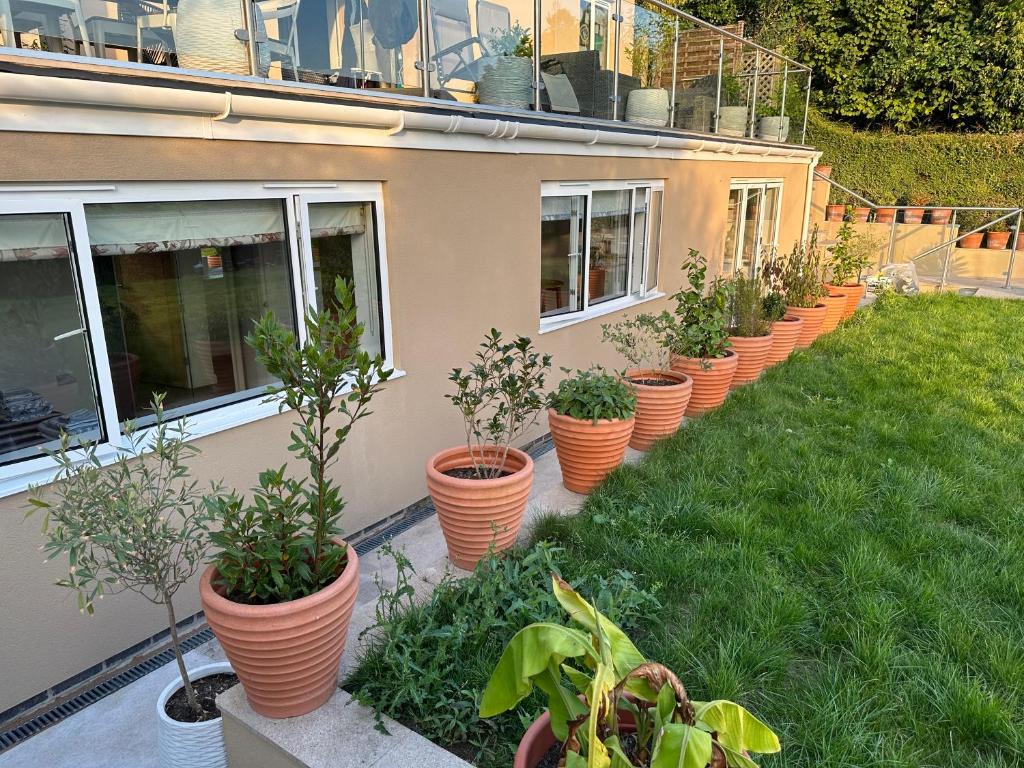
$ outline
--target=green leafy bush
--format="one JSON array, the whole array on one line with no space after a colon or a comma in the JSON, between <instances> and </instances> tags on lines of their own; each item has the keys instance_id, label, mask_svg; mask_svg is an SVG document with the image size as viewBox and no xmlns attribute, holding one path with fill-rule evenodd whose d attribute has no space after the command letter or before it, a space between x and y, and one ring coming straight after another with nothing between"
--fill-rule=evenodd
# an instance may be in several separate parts
<instances>
[{"instance_id":1,"label":"green leafy bush","mask_svg":"<svg viewBox=\"0 0 1024 768\"><path fill-rule=\"evenodd\" d=\"M729 306L730 322L729 331L731 335L741 337L755 337L767 335L770 331L770 319L767 314L764 302L764 283L759 275L749 275L741 270L733 279Z\"/></svg>"},{"instance_id":2,"label":"green leafy bush","mask_svg":"<svg viewBox=\"0 0 1024 768\"><path fill-rule=\"evenodd\" d=\"M861 273L876 260L882 243L865 232L855 232L849 221L844 221L837 232L836 241L828 250L829 254L825 266L829 281L834 285L844 285L858 283Z\"/></svg>"},{"instance_id":3,"label":"green leafy bush","mask_svg":"<svg viewBox=\"0 0 1024 768\"><path fill-rule=\"evenodd\" d=\"M690 248L688 260L682 266L689 287L682 287L673 297L677 304L673 314L663 313L661 318L665 328L665 340L672 354L690 358L719 358L725 356L728 348L729 300L732 288L720 275L707 282L707 259L695 249Z\"/></svg>"},{"instance_id":4,"label":"green leafy bush","mask_svg":"<svg viewBox=\"0 0 1024 768\"><path fill-rule=\"evenodd\" d=\"M618 354L624 358L632 367L659 370L669 369L670 355L664 343L664 325L659 316L651 314L641 314L631 317L624 315L622 320L614 324L602 324L602 341L611 344Z\"/></svg>"},{"instance_id":5,"label":"green leafy bush","mask_svg":"<svg viewBox=\"0 0 1024 768\"><path fill-rule=\"evenodd\" d=\"M565 373L569 374L549 396L549 407L553 408L557 413L577 419L595 422L602 419L628 419L633 415L636 405L635 390L622 378L597 367L587 370L578 370L572 373L567 369L562 369Z\"/></svg>"},{"instance_id":6,"label":"green leafy bush","mask_svg":"<svg viewBox=\"0 0 1024 768\"><path fill-rule=\"evenodd\" d=\"M824 285L824 267L821 254L817 246L817 229L815 229L808 241L795 244L793 249L782 261L781 281L787 305L797 307L815 307L819 298L827 294Z\"/></svg>"}]
</instances>

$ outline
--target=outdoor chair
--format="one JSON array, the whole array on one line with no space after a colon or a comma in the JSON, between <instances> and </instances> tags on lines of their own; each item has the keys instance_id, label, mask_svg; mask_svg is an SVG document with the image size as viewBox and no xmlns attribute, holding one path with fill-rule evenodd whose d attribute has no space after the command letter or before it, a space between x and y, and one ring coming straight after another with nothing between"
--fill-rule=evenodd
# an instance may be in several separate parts
<instances>
[{"instance_id":1,"label":"outdoor chair","mask_svg":"<svg viewBox=\"0 0 1024 768\"><path fill-rule=\"evenodd\" d=\"M542 55L541 60L542 73L565 75L571 85L578 103L578 114L584 117L612 119L612 98L614 94L614 72L602 68L600 62L600 52L595 50L580 51ZM640 87L639 79L625 75L620 75L618 93L621 105L625 105L630 92ZM559 110L550 104L550 95L545 97L548 110L555 112L570 112L571 110Z\"/></svg>"},{"instance_id":2,"label":"outdoor chair","mask_svg":"<svg viewBox=\"0 0 1024 768\"><path fill-rule=\"evenodd\" d=\"M486 40L493 34L507 31L512 27L508 8L483 0L477 3L477 27L481 36L473 35L468 0L430 0L431 15L430 24L433 40L433 59L436 66L436 81L442 86L454 79L478 83L485 67L493 64L494 56L488 49Z\"/></svg>"}]
</instances>

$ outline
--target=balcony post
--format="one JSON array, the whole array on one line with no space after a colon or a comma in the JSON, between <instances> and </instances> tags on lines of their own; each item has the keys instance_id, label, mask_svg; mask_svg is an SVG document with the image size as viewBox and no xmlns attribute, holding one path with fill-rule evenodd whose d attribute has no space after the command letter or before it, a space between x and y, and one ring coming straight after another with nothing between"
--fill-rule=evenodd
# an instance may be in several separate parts
<instances>
[{"instance_id":1,"label":"balcony post","mask_svg":"<svg viewBox=\"0 0 1024 768\"><path fill-rule=\"evenodd\" d=\"M784 76L780 104L780 116L778 136L778 140L780 143L783 141L785 112L788 83L788 74L789 66L787 61L784 65ZM774 73L774 62L772 66Z\"/></svg>"},{"instance_id":2,"label":"balcony post","mask_svg":"<svg viewBox=\"0 0 1024 768\"><path fill-rule=\"evenodd\" d=\"M249 0L241 0L242 6L242 18L247 33L246 48L249 69L251 74L256 77L265 77L269 74L260 74L258 64L259 61L256 36L256 27L253 9L253 3ZM139 52L140 61L143 53Z\"/></svg>"},{"instance_id":3,"label":"balcony post","mask_svg":"<svg viewBox=\"0 0 1024 768\"><path fill-rule=\"evenodd\" d=\"M755 64L751 97L749 104L749 112L748 133L750 138L756 137L756 114L760 67L760 49L755 49Z\"/></svg>"},{"instance_id":4,"label":"balcony post","mask_svg":"<svg viewBox=\"0 0 1024 768\"><path fill-rule=\"evenodd\" d=\"M807 69L806 97L805 98L805 110L803 118L803 123L801 135L801 144L806 144L806 135L809 112L809 107L811 92L811 85L812 71Z\"/></svg>"},{"instance_id":5,"label":"balcony post","mask_svg":"<svg viewBox=\"0 0 1024 768\"><path fill-rule=\"evenodd\" d=\"M724 64L724 38L719 36L719 48L717 78L716 99L714 118L713 133L717 134L719 130L720 114L722 103L723 70Z\"/></svg>"},{"instance_id":6,"label":"balcony post","mask_svg":"<svg viewBox=\"0 0 1024 768\"><path fill-rule=\"evenodd\" d=\"M622 29L622 10L621 6L622 0L616 0L614 21L616 25L615 44L613 67L614 68L612 102L612 120L618 119L620 52Z\"/></svg>"},{"instance_id":7,"label":"balcony post","mask_svg":"<svg viewBox=\"0 0 1024 768\"><path fill-rule=\"evenodd\" d=\"M959 241L955 241L947 246L944 258L942 273L940 281L940 290L944 289L945 284L947 279L949 263L953 253ZM951 236L956 230L957 224L957 212L954 208L951 218L951 223L949 231Z\"/></svg>"},{"instance_id":8,"label":"balcony post","mask_svg":"<svg viewBox=\"0 0 1024 768\"><path fill-rule=\"evenodd\" d=\"M674 39L673 50L672 73L672 82L670 100L670 112L669 127L675 127L676 105L677 76L678 70L679 42L679 17L674 15Z\"/></svg>"},{"instance_id":9,"label":"balcony post","mask_svg":"<svg viewBox=\"0 0 1024 768\"><path fill-rule=\"evenodd\" d=\"M432 94L430 79L431 68L429 34L429 11L428 0L417 0L417 11L419 19L420 41L420 49L419 53L421 60L416 68L421 71L423 95L426 98L430 98Z\"/></svg>"},{"instance_id":10,"label":"balcony post","mask_svg":"<svg viewBox=\"0 0 1024 768\"><path fill-rule=\"evenodd\" d=\"M542 15L542 0L534 0L534 33L533 56L535 101L534 107L537 112L542 111L542 90L543 86L541 76L540 43Z\"/></svg>"},{"instance_id":11,"label":"balcony post","mask_svg":"<svg viewBox=\"0 0 1024 768\"><path fill-rule=\"evenodd\" d=\"M1021 234L1022 216L1024 212L1018 210L1014 232L1013 241L1010 252L1008 264L1007 276L1004 284L1004 288L1010 289L1014 269L1018 245Z\"/></svg>"}]
</instances>

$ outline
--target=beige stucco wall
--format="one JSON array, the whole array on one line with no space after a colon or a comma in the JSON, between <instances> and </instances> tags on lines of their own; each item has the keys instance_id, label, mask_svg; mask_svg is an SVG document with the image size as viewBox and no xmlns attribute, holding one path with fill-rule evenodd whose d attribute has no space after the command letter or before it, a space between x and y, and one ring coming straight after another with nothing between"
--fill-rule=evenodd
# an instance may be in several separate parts
<instances>
[{"instance_id":1,"label":"beige stucco wall","mask_svg":"<svg viewBox=\"0 0 1024 768\"><path fill-rule=\"evenodd\" d=\"M532 335L541 349L554 355L555 366L621 365L600 342L600 318L538 336L540 185L544 180L665 178L661 284L668 293L680 286L679 268L689 246L705 251L713 266L721 263L729 183L732 178L772 177L785 179L780 248L787 250L802 232L808 168L798 164L467 153L216 141L4 133L4 181L220 180L225 179L383 181L395 362L407 375L388 384L374 405L374 415L358 424L336 470L349 503L343 526L356 531L425 496L423 465L431 453L460 441L460 418L444 398L449 369L470 359L485 329L493 325L507 332ZM38 520L23 521L25 495L0 499L0 572L4 584L0 592L0 712L163 629L163 612L131 594L105 599L93 618L80 617L71 594L51 584L60 574L59 564L43 565ZM253 485L258 469L285 462L290 417L281 415L201 439L197 475L244 489ZM195 588L180 594L179 616L200 610Z\"/></svg>"}]
</instances>

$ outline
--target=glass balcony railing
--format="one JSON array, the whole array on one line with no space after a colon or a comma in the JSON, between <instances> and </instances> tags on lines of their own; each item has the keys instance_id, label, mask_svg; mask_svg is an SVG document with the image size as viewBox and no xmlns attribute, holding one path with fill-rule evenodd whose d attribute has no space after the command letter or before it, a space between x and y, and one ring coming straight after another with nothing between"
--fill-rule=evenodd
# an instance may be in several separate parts
<instances>
[{"instance_id":1,"label":"glass balcony railing","mask_svg":"<svg viewBox=\"0 0 1024 768\"><path fill-rule=\"evenodd\" d=\"M811 76L809 68L741 38L742 26L721 29L655 0L0 0L0 45L11 48L343 88L380 91L477 104L502 110L535 110L559 116L623 121L644 126L802 144Z\"/></svg>"}]
</instances>

